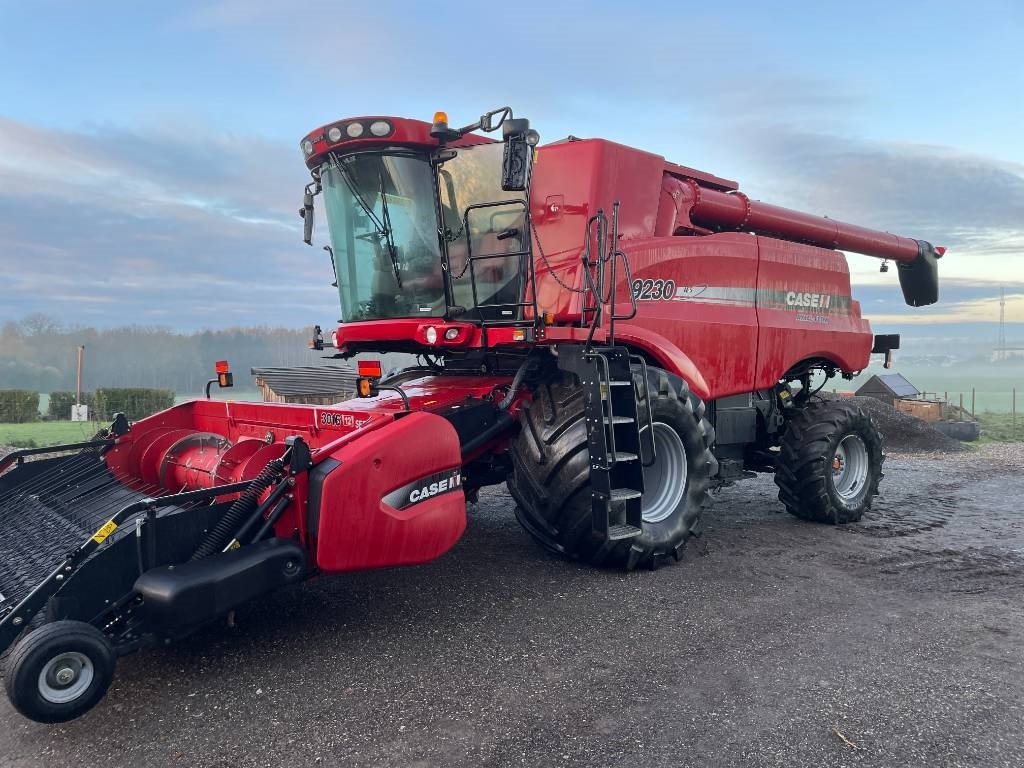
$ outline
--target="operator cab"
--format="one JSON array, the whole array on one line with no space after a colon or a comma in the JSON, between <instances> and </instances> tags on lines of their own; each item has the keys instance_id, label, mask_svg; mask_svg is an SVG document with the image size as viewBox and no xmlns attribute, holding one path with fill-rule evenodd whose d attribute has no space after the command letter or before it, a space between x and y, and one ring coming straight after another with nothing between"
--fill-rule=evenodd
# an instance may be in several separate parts
<instances>
[{"instance_id":1,"label":"operator cab","mask_svg":"<svg viewBox=\"0 0 1024 768\"><path fill-rule=\"evenodd\" d=\"M343 324L376 322L376 341L388 341L386 321L433 318L488 325L522 323L528 303L523 300L530 266L530 234L527 193L532 147L538 139L525 120L513 120L508 109L487 114L477 123L458 130L447 129L447 117L438 112L433 123L389 118L360 118L331 125L306 137L301 144L314 181L307 187L303 210L306 243L312 243L313 196L322 192ZM499 142L471 133L505 126L505 141ZM393 328L400 335L405 323Z\"/></svg>"}]
</instances>

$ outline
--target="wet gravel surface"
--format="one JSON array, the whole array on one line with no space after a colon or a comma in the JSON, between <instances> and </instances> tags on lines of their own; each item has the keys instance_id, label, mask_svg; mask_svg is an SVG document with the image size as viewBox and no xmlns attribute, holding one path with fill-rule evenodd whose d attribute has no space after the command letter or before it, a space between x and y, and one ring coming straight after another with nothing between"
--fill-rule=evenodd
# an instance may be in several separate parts
<instances>
[{"instance_id":1,"label":"wet gravel surface","mask_svg":"<svg viewBox=\"0 0 1024 768\"><path fill-rule=\"evenodd\" d=\"M447 556L426 566L324 579L277 595L238 614L236 629L219 625L170 647L122 659L111 693L97 709L75 723L48 727L25 721L0 700L0 766L222 766L342 765L349 766L1024 766L1024 569L1024 448L990 445L980 452L890 457L877 506L863 523L840 528L807 524L780 513L770 476L744 482L719 493L704 537L678 566L630 574L596 571L551 558L534 546L513 518L507 495L497 491L482 496L464 540Z\"/></svg>"}]
</instances>

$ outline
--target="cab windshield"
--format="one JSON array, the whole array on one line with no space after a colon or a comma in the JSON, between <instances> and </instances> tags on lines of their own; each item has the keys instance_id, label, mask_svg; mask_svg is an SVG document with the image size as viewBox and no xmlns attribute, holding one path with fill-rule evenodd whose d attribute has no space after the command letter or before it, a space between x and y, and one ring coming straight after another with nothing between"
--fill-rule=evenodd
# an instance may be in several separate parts
<instances>
[{"instance_id":1,"label":"cab windshield","mask_svg":"<svg viewBox=\"0 0 1024 768\"><path fill-rule=\"evenodd\" d=\"M392 153L366 153L332 157L321 169L320 175L331 239L343 321L350 322L392 318L443 316L447 310L438 231L434 175L427 159L423 156L396 152Z\"/></svg>"}]
</instances>

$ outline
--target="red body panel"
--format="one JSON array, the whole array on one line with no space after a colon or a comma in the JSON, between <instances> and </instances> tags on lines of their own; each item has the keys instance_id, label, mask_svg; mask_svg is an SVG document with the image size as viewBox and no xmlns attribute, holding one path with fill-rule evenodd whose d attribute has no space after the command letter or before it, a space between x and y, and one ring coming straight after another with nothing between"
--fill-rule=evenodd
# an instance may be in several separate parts
<instances>
[{"instance_id":1,"label":"red body panel","mask_svg":"<svg viewBox=\"0 0 1024 768\"><path fill-rule=\"evenodd\" d=\"M616 324L616 338L647 353L651 359L686 380L702 398L715 398L771 386L799 361L815 358L830 360L847 372L867 366L871 345L871 330L851 298L848 268L843 253L805 244L740 233L707 233L688 218L694 204L687 191L699 181L701 195L741 199L725 193L735 188L735 183L668 163L654 155L597 139L545 146L539 150L532 183L531 211L546 259L536 258L538 308L555 313L557 322L579 323L580 294L565 290L548 272L578 291L582 280L580 261L586 220L600 208L610 211L615 200L621 201L621 248L628 254L639 296L637 317ZM898 254L912 245L916 256L917 241L874 232L876 247L889 243ZM619 310L624 312L630 289L620 271ZM807 217L816 226L829 220ZM549 328L549 340L562 335ZM842 231L852 237L858 227ZM663 295L668 285L673 296Z\"/></svg>"},{"instance_id":2,"label":"red body panel","mask_svg":"<svg viewBox=\"0 0 1024 768\"><path fill-rule=\"evenodd\" d=\"M466 524L465 497L459 485L402 509L397 509L383 500L386 496L411 482L450 470L455 477L460 474L462 462L458 437L450 423L441 417L426 413L413 413L332 452L329 456L342 464L324 479L320 500L319 528L315 548L316 563L322 571L333 572L426 562L448 551L462 535Z\"/></svg>"},{"instance_id":3,"label":"red body panel","mask_svg":"<svg viewBox=\"0 0 1024 768\"><path fill-rule=\"evenodd\" d=\"M818 358L832 361L845 371L857 371L867 366L873 339L869 323L861 317L859 303L851 299L849 272L845 257L839 252L757 236L760 254L757 290L758 339L757 370L754 389L773 386L782 375L800 361Z\"/></svg>"},{"instance_id":4,"label":"red body panel","mask_svg":"<svg viewBox=\"0 0 1024 768\"><path fill-rule=\"evenodd\" d=\"M441 470L460 470L462 461L458 436L445 418L423 413L404 414L400 398L355 401L330 407L203 400L187 402L136 423L104 457L112 473L128 485L144 492L174 492L218 486L253 478L272 460L283 455L287 436L299 436L310 445L317 466L330 457L343 465L327 475L320 498L319 536L312 535L307 507L309 490L306 472L297 474L293 500L274 528L278 536L299 538L329 571L424 562L440 555L455 543L465 528L465 502L461 489L422 501L399 511L380 501L387 493ZM461 401L469 393L482 397L506 378L446 377L444 383L431 385L430 377L421 379L412 394L416 408L438 408Z\"/></svg>"}]
</instances>

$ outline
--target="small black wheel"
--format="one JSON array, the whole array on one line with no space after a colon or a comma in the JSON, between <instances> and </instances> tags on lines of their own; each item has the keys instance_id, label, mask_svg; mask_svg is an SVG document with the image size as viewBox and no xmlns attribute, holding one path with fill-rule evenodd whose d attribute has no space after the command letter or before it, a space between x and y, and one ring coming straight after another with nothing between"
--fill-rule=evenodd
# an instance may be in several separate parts
<instances>
[{"instance_id":1,"label":"small black wheel","mask_svg":"<svg viewBox=\"0 0 1024 768\"><path fill-rule=\"evenodd\" d=\"M870 508L882 478L883 455L880 436L869 415L856 405L839 401L811 402L789 420L780 443L781 450L776 462L775 481L779 488L779 499L793 515L809 521L836 524L855 522Z\"/></svg>"},{"instance_id":2,"label":"small black wheel","mask_svg":"<svg viewBox=\"0 0 1024 768\"><path fill-rule=\"evenodd\" d=\"M637 395L643 408L643 397L650 397L657 461L644 471L643 521L641 535L606 548L592 534L588 443L582 389L575 377L568 376L538 389L533 403L521 413L522 429L511 449L514 471L507 484L516 503L516 515L523 526L545 549L575 559L630 570L640 566L655 567L665 561L678 561L687 542L698 533L700 519L710 499L708 491L711 479L717 472L717 462L711 450L716 434L704 416L704 404L689 391L685 381L662 370L649 367L647 383L634 371Z\"/></svg>"},{"instance_id":3,"label":"small black wheel","mask_svg":"<svg viewBox=\"0 0 1024 768\"><path fill-rule=\"evenodd\" d=\"M42 723L60 723L76 718L95 706L104 696L111 683L116 663L116 654L110 642L99 630L88 623L64 620L46 624L30 632L14 647L7 661L5 687L12 705L27 718Z\"/></svg>"}]
</instances>

